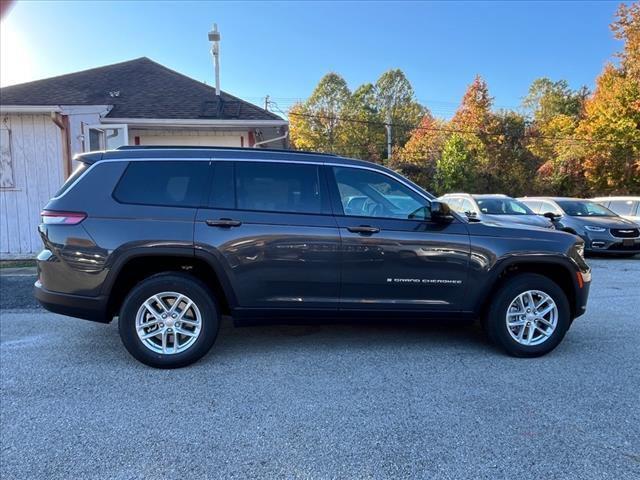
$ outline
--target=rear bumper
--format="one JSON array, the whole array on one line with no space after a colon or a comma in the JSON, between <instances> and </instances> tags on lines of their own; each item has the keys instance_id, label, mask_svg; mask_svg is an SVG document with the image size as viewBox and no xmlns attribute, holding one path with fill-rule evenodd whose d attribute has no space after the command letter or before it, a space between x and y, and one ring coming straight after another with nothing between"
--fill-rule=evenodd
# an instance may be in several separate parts
<instances>
[{"instance_id":1,"label":"rear bumper","mask_svg":"<svg viewBox=\"0 0 640 480\"><path fill-rule=\"evenodd\" d=\"M38 280L34 285L34 296L43 307L51 312L78 318L104 323L108 323L112 320L107 315L107 301L105 297L91 297L59 293L46 290Z\"/></svg>"}]
</instances>

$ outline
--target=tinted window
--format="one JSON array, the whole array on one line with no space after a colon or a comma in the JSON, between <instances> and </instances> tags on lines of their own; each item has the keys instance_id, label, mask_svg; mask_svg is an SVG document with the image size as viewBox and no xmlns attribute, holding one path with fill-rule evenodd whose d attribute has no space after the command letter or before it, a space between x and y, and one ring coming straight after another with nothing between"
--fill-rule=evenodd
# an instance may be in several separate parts
<instances>
[{"instance_id":1,"label":"tinted window","mask_svg":"<svg viewBox=\"0 0 640 480\"><path fill-rule=\"evenodd\" d=\"M209 200L209 206L213 208L231 209L235 208L234 172L234 166L233 162L215 162L213 169L213 176L211 190Z\"/></svg>"},{"instance_id":2,"label":"tinted window","mask_svg":"<svg viewBox=\"0 0 640 480\"><path fill-rule=\"evenodd\" d=\"M200 206L209 168L209 162L205 161L136 161L130 163L114 192L114 198L123 203L186 207L190 207Z\"/></svg>"},{"instance_id":3,"label":"tinted window","mask_svg":"<svg viewBox=\"0 0 640 480\"><path fill-rule=\"evenodd\" d=\"M81 162L77 168L73 172L56 193L53 197L57 197L63 194L83 173L87 170L88 166L86 163Z\"/></svg>"},{"instance_id":4,"label":"tinted window","mask_svg":"<svg viewBox=\"0 0 640 480\"><path fill-rule=\"evenodd\" d=\"M386 175L368 170L355 168L335 167L333 169L343 210L345 215L404 219L408 219L411 214L420 210L429 203L426 200L409 188ZM419 217L424 218L426 212L422 211Z\"/></svg>"},{"instance_id":5,"label":"tinted window","mask_svg":"<svg viewBox=\"0 0 640 480\"><path fill-rule=\"evenodd\" d=\"M635 205L634 201L630 200L612 200L609 205L608 208L619 215L635 215Z\"/></svg>"},{"instance_id":6,"label":"tinted window","mask_svg":"<svg viewBox=\"0 0 640 480\"><path fill-rule=\"evenodd\" d=\"M236 162L235 167L236 199L238 209L296 213L322 213L322 209L319 174L319 167L315 165L261 162Z\"/></svg>"},{"instance_id":7,"label":"tinted window","mask_svg":"<svg viewBox=\"0 0 640 480\"><path fill-rule=\"evenodd\" d=\"M482 213L494 215L530 215L534 213L523 203L511 198L477 198L476 201Z\"/></svg>"},{"instance_id":8,"label":"tinted window","mask_svg":"<svg viewBox=\"0 0 640 480\"><path fill-rule=\"evenodd\" d=\"M556 202L565 212L568 216L616 216L616 214L612 212L605 207L597 203L589 201L573 200L560 200Z\"/></svg>"}]
</instances>

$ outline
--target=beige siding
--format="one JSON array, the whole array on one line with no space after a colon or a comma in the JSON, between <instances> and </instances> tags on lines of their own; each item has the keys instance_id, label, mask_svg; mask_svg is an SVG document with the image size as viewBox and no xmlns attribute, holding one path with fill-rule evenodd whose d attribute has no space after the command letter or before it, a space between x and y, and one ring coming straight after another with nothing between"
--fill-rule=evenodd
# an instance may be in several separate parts
<instances>
[{"instance_id":1,"label":"beige siding","mask_svg":"<svg viewBox=\"0 0 640 480\"><path fill-rule=\"evenodd\" d=\"M60 131L48 115L11 114L4 117L6 127L10 130L12 164L15 183L14 188L0 188L0 257L5 258L13 258L34 256L43 247L37 231L39 220L39 212L63 182L62 140Z\"/></svg>"},{"instance_id":2,"label":"beige siding","mask_svg":"<svg viewBox=\"0 0 640 480\"><path fill-rule=\"evenodd\" d=\"M241 137L244 137L244 146L247 146L248 136L248 132L236 131L189 130L160 129L148 130L129 128L129 145L135 145L135 137L140 137L140 145L172 145L195 146L217 146L240 147L242 142Z\"/></svg>"}]
</instances>

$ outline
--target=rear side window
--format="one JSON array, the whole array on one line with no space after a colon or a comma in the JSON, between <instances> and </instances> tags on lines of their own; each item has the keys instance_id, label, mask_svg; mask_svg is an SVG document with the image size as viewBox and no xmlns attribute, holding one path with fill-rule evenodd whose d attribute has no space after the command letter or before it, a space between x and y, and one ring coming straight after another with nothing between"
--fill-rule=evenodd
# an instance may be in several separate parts
<instances>
[{"instance_id":1,"label":"rear side window","mask_svg":"<svg viewBox=\"0 0 640 480\"><path fill-rule=\"evenodd\" d=\"M619 215L634 215L636 208L635 202L631 200L612 200L608 206L608 208Z\"/></svg>"},{"instance_id":2,"label":"rear side window","mask_svg":"<svg viewBox=\"0 0 640 480\"><path fill-rule=\"evenodd\" d=\"M117 186L114 192L114 196L120 203L183 207L196 207L200 205L208 176L209 162L203 161L136 161L130 163Z\"/></svg>"},{"instance_id":3,"label":"rear side window","mask_svg":"<svg viewBox=\"0 0 640 480\"><path fill-rule=\"evenodd\" d=\"M80 162L79 166L75 169L69 177L55 194L54 197L58 197L68 190L73 183L88 169L88 165L84 162Z\"/></svg>"},{"instance_id":4,"label":"rear side window","mask_svg":"<svg viewBox=\"0 0 640 480\"><path fill-rule=\"evenodd\" d=\"M238 209L293 213L322 213L322 201L321 197L319 169L317 165L262 162L243 162L235 163L236 200Z\"/></svg>"},{"instance_id":5,"label":"rear side window","mask_svg":"<svg viewBox=\"0 0 640 480\"><path fill-rule=\"evenodd\" d=\"M527 200L520 200L534 212L535 214L539 213L541 202L532 200Z\"/></svg>"}]
</instances>

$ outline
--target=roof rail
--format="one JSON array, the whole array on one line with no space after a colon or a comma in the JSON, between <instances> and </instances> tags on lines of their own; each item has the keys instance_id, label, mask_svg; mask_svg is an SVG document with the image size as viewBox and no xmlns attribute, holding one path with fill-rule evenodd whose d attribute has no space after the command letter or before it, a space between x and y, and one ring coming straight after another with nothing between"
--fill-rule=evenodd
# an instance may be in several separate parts
<instances>
[{"instance_id":1,"label":"roof rail","mask_svg":"<svg viewBox=\"0 0 640 480\"><path fill-rule=\"evenodd\" d=\"M261 148L237 147L213 146L203 146L167 145L157 146L155 145L124 145L116 148L115 150L169 150L183 149L192 150L216 150L227 151L231 150L236 151L260 151L284 153L297 154L303 154L322 155L336 157L338 154L298 150Z\"/></svg>"}]
</instances>

